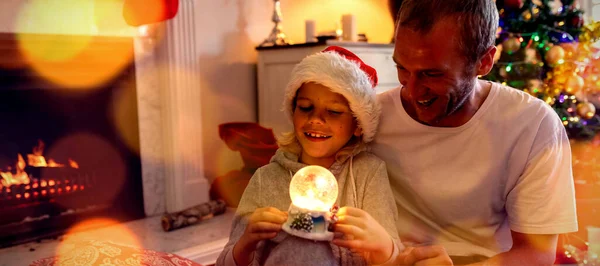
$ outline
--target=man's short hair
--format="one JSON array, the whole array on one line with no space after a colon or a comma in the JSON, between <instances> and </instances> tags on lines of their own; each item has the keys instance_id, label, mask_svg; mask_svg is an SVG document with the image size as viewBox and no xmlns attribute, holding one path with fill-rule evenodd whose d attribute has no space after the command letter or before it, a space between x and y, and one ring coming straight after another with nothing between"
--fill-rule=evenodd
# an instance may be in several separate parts
<instances>
[{"instance_id":1,"label":"man's short hair","mask_svg":"<svg viewBox=\"0 0 600 266\"><path fill-rule=\"evenodd\" d=\"M447 18L454 18L461 34L457 39L460 48L470 64L475 63L489 48L495 44L496 34L499 17L497 8L493 0L404 0L398 12L396 30L400 27L406 27L420 33L427 34L438 21Z\"/></svg>"}]
</instances>

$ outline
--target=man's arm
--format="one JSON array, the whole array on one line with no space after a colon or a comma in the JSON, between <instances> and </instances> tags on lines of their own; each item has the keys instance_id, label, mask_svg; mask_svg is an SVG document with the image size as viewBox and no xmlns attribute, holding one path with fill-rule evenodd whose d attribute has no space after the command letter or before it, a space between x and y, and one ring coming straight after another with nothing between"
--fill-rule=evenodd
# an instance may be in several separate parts
<instances>
[{"instance_id":1,"label":"man's arm","mask_svg":"<svg viewBox=\"0 0 600 266\"><path fill-rule=\"evenodd\" d=\"M525 234L511 231L513 242L512 248L508 251L497 255L485 261L471 265L476 266L509 265L552 265L555 261L558 237L558 235Z\"/></svg>"},{"instance_id":2,"label":"man's arm","mask_svg":"<svg viewBox=\"0 0 600 266\"><path fill-rule=\"evenodd\" d=\"M526 234L511 231L513 242L512 248L508 251L497 255L481 262L468 265L475 266L515 265L552 265L555 260L558 236L557 235ZM398 256L397 265L433 266L434 265L454 265L447 252L441 245L433 245L429 246L408 247Z\"/></svg>"}]
</instances>

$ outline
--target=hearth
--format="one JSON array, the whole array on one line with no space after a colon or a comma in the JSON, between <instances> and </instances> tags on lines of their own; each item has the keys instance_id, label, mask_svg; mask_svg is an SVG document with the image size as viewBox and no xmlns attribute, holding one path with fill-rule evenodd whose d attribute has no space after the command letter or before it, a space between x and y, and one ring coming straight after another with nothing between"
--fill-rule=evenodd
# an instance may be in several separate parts
<instances>
[{"instance_id":1,"label":"hearth","mask_svg":"<svg viewBox=\"0 0 600 266\"><path fill-rule=\"evenodd\" d=\"M107 218L118 221L125 221L144 217L137 109L135 66L133 59L133 37L113 37L29 34L24 35L0 34L0 103L0 248L40 238L59 235L78 223L91 218ZM71 55L43 59L43 70L24 49L28 46L37 49L34 53L49 55Z\"/></svg>"}]
</instances>

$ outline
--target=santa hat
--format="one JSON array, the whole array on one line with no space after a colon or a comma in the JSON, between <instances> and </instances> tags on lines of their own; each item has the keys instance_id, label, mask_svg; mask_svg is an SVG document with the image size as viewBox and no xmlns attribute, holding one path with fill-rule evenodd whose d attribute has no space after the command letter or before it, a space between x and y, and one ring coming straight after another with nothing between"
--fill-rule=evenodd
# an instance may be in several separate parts
<instances>
[{"instance_id":1,"label":"santa hat","mask_svg":"<svg viewBox=\"0 0 600 266\"><path fill-rule=\"evenodd\" d=\"M355 54L343 48L336 46L331 46L320 52L306 57L294 68L291 75L291 79L286 88L284 102L284 108L291 122L293 119L293 102L296 96L298 90L304 83L311 82L317 83L329 88L333 92L340 94L346 98L349 103L349 107L356 118L359 126L362 130L363 134L362 138L365 143L370 142L374 137L379 120L380 111L380 107L376 99L376 93L374 89L378 81L376 70L372 67L366 64Z\"/></svg>"}]
</instances>

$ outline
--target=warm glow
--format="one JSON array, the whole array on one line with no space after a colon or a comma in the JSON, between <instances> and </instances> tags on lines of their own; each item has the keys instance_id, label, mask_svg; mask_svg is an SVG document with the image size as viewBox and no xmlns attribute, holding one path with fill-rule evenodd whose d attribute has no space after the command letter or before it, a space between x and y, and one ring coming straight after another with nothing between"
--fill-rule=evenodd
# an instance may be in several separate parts
<instances>
[{"instance_id":1,"label":"warm glow","mask_svg":"<svg viewBox=\"0 0 600 266\"><path fill-rule=\"evenodd\" d=\"M334 175L328 170L320 166L313 165L311 166L307 166L301 169L294 175L290 184L290 196L293 204L298 207L305 209L319 211L327 211L336 203L338 192L338 186Z\"/></svg>"},{"instance_id":2,"label":"warm glow","mask_svg":"<svg viewBox=\"0 0 600 266\"><path fill-rule=\"evenodd\" d=\"M94 22L94 3L90 0L29 0L23 2L17 16L16 27L15 32L30 33L50 32L60 34L68 34L89 35L97 33L97 29ZM63 55L58 54L54 56L59 57Z\"/></svg>"},{"instance_id":3,"label":"warm glow","mask_svg":"<svg viewBox=\"0 0 600 266\"><path fill-rule=\"evenodd\" d=\"M106 218L93 218L81 222L68 229L63 241L61 241L56 251L58 258L56 265L65 265L70 264L77 255L81 255L81 250L77 249L79 241L84 240L109 241L134 247L142 247L138 238L135 233L130 230L126 225L115 220ZM86 232L80 235L77 233L83 231Z\"/></svg>"},{"instance_id":4,"label":"warm glow","mask_svg":"<svg viewBox=\"0 0 600 266\"><path fill-rule=\"evenodd\" d=\"M304 0L300 1L282 1L281 6L283 18L283 30L293 43L305 43L305 20L315 20L317 33L335 31L338 24L341 29L340 23L342 15L347 14L352 14L356 16L357 32L366 34L370 42L379 43L389 43L393 36L394 27L392 18L389 12L387 0ZM270 17L265 18L267 21Z\"/></svg>"},{"instance_id":5,"label":"warm glow","mask_svg":"<svg viewBox=\"0 0 600 266\"><path fill-rule=\"evenodd\" d=\"M130 44L112 40L108 36L133 36L136 28L127 26L122 16L122 0L30 0L24 2L17 16L16 27L17 37L21 55L17 58L21 65L29 65L42 76L53 82L65 87L78 89L98 87L113 78L128 64L133 60L133 50ZM49 34L42 37L30 34Z\"/></svg>"},{"instance_id":6,"label":"warm glow","mask_svg":"<svg viewBox=\"0 0 600 266\"><path fill-rule=\"evenodd\" d=\"M57 162L51 158L46 161L46 159L43 155L45 145L40 139L37 146L33 147L31 154L27 154L27 164L21 154L17 154L17 162L15 165L15 170L14 174L11 170L4 172L0 171L0 184L8 189L11 185L30 184L31 180L25 170L27 165L34 167L65 167L65 165ZM51 186L55 185L55 180L41 180L39 186L37 182L31 185L31 188L36 189L38 186L45 187L49 184ZM69 158L69 164L71 168L78 168L78 164ZM29 185L25 189L30 190Z\"/></svg>"},{"instance_id":7,"label":"warm glow","mask_svg":"<svg viewBox=\"0 0 600 266\"><path fill-rule=\"evenodd\" d=\"M124 0L93 0L94 4L93 24L97 28L99 33L116 34L122 34L133 35L135 31L135 27L127 25L123 16L123 10ZM151 4L148 6L152 6Z\"/></svg>"},{"instance_id":8,"label":"warm glow","mask_svg":"<svg viewBox=\"0 0 600 266\"><path fill-rule=\"evenodd\" d=\"M121 88L112 95L114 104L111 114L112 114L113 122L121 139L131 151L137 154L140 154L139 145L139 134L137 130L132 130L131 124L137 122L137 115L136 106L129 104L132 102L136 102L137 100L136 96L135 83L121 83Z\"/></svg>"},{"instance_id":9,"label":"warm glow","mask_svg":"<svg viewBox=\"0 0 600 266\"><path fill-rule=\"evenodd\" d=\"M10 171L6 172L0 172L0 176L2 177L1 182L4 187L10 187L11 185L20 184L28 184L29 182L29 178L27 174L24 170L26 166L25 162L21 154L18 154L18 159L16 165L16 171L14 174Z\"/></svg>"},{"instance_id":10,"label":"warm glow","mask_svg":"<svg viewBox=\"0 0 600 266\"><path fill-rule=\"evenodd\" d=\"M73 160L69 158L68 160L69 164L70 167L76 169L80 168L79 167L78 163Z\"/></svg>"},{"instance_id":11,"label":"warm glow","mask_svg":"<svg viewBox=\"0 0 600 266\"><path fill-rule=\"evenodd\" d=\"M67 88L80 89L98 88L115 78L133 59L133 49L129 39L119 39L115 37L84 36L68 37L57 35L49 35L46 40L42 40L38 37L32 38L26 35L19 35L19 41L21 49L31 66L38 74L52 82Z\"/></svg>"}]
</instances>

